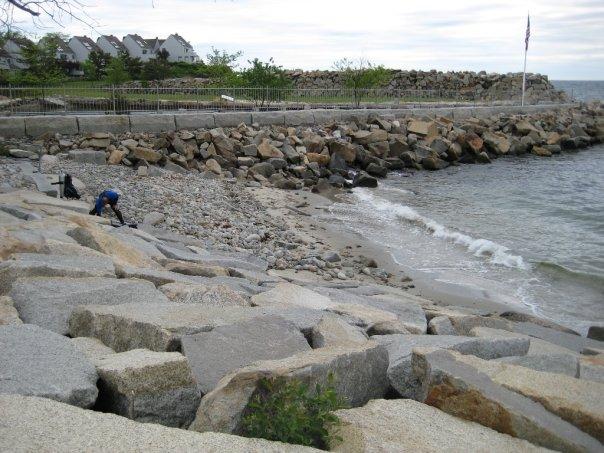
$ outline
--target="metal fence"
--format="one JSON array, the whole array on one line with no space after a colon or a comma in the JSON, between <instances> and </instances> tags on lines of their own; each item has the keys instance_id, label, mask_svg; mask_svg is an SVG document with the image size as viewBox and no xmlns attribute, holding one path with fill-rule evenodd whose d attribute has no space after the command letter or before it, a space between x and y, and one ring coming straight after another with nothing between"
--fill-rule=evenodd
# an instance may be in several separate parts
<instances>
[{"instance_id":1,"label":"metal fence","mask_svg":"<svg viewBox=\"0 0 604 453\"><path fill-rule=\"evenodd\" d=\"M150 87L125 87L109 85L79 85L65 84L61 86L34 87L30 86L0 86L0 116L16 115L91 114L126 114L135 112L172 113L184 111L263 111L317 109L388 108L403 108L496 105L520 105L521 92L504 91L485 95L473 91L447 90L339 89L251 88L221 88L211 87L191 88L187 87L169 88L156 86Z\"/></svg>"}]
</instances>

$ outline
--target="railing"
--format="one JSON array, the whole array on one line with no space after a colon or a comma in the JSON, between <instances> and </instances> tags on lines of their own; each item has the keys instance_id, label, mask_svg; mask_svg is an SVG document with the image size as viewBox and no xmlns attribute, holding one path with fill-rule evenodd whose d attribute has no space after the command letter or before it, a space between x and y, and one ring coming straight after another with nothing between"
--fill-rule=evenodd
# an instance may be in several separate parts
<instances>
[{"instance_id":1,"label":"railing","mask_svg":"<svg viewBox=\"0 0 604 453\"><path fill-rule=\"evenodd\" d=\"M459 106L520 105L521 92L504 91L479 94L473 91L445 90L414 90L368 89L359 90L342 88L328 89L227 88L205 87L196 88L136 87L124 87L109 85L82 85L67 84L60 86L35 87L27 86L0 86L0 116L16 115L89 114L124 114L140 112L171 113L182 111L258 111L320 109L450 107Z\"/></svg>"}]
</instances>

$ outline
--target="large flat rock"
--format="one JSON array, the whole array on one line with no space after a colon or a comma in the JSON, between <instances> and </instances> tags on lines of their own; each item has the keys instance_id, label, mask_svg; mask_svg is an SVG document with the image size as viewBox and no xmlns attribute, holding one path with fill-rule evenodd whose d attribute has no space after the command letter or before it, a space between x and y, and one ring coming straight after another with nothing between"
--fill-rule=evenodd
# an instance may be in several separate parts
<instances>
[{"instance_id":1,"label":"large flat rock","mask_svg":"<svg viewBox=\"0 0 604 453\"><path fill-rule=\"evenodd\" d=\"M262 307L272 307L295 306L312 309L324 310L336 306L329 298L304 287L289 283L279 283L274 288L260 294L253 296L251 300L252 305Z\"/></svg>"},{"instance_id":2,"label":"large flat rock","mask_svg":"<svg viewBox=\"0 0 604 453\"><path fill-rule=\"evenodd\" d=\"M186 358L178 352L156 352L142 349L106 355L97 359L95 363L99 378L99 401L96 408L115 413L140 422L156 423L176 427L188 427L195 415L201 396Z\"/></svg>"},{"instance_id":3,"label":"large flat rock","mask_svg":"<svg viewBox=\"0 0 604 453\"><path fill-rule=\"evenodd\" d=\"M73 278L55 277L51 278L38 277L18 279L13 285L10 294L22 320L27 323L34 324L64 335L69 332L68 321L75 307L89 305L117 305L127 303L145 304L160 303L168 303L167 298L150 283L142 280L133 280L102 278Z\"/></svg>"},{"instance_id":4,"label":"large flat rock","mask_svg":"<svg viewBox=\"0 0 604 453\"><path fill-rule=\"evenodd\" d=\"M23 325L0 326L0 393L8 393L44 397L82 407L91 407L95 402L98 394L96 383L98 376L92 363L65 337L35 326ZM2 418L4 424L4 412Z\"/></svg>"},{"instance_id":5,"label":"large flat rock","mask_svg":"<svg viewBox=\"0 0 604 453\"><path fill-rule=\"evenodd\" d=\"M486 361L473 357L456 357L459 361L469 364L477 370L489 376L493 382L527 397L541 404L546 408L599 440L604 442L604 384L582 380L562 375L534 370L509 364Z\"/></svg>"},{"instance_id":6,"label":"large flat rock","mask_svg":"<svg viewBox=\"0 0 604 453\"><path fill-rule=\"evenodd\" d=\"M604 350L604 342L564 332L532 323L525 322L512 323L512 331L518 333L543 340L548 342L574 351L580 353L589 348Z\"/></svg>"},{"instance_id":7,"label":"large flat rock","mask_svg":"<svg viewBox=\"0 0 604 453\"><path fill-rule=\"evenodd\" d=\"M128 452L141 451L157 453L169 451L179 452L236 453L251 453L316 452L320 451L311 448L258 439L253 439L218 433L200 433L148 423L139 423L120 416L82 409L53 401L48 399L15 395L0 395L0 411L2 418L0 425L0 450L13 452L48 451L60 451L65 453L94 452Z\"/></svg>"},{"instance_id":8,"label":"large flat rock","mask_svg":"<svg viewBox=\"0 0 604 453\"><path fill-rule=\"evenodd\" d=\"M567 354L562 354L558 355L530 355L518 357L505 357L496 359L496 361L524 367L538 371L542 371L550 373L562 374L573 377L579 377L579 359L575 356Z\"/></svg>"},{"instance_id":9,"label":"large flat rock","mask_svg":"<svg viewBox=\"0 0 604 453\"><path fill-rule=\"evenodd\" d=\"M413 362L413 369L422 386L420 401L438 408L453 415L482 424L499 432L527 440L531 443L555 450L576 452L580 451L597 452L603 450L600 442L544 408L541 404L493 382L486 374L480 372L473 366L459 359L463 356L444 350L424 349L414 349ZM556 374L557 379L564 377Z\"/></svg>"},{"instance_id":10,"label":"large flat rock","mask_svg":"<svg viewBox=\"0 0 604 453\"><path fill-rule=\"evenodd\" d=\"M189 362L202 393L206 394L215 388L219 380L231 371L247 366L256 361L280 359L288 357L300 352L310 350L308 343L295 324L277 316L267 316L231 325L217 327L211 331L182 337L182 350Z\"/></svg>"},{"instance_id":11,"label":"large flat rock","mask_svg":"<svg viewBox=\"0 0 604 453\"><path fill-rule=\"evenodd\" d=\"M526 441L502 434L476 423L458 418L430 406L411 400L372 400L363 407L336 411L335 414L341 425L330 429L333 437L340 436L341 440L332 442L331 451L351 453L405 452L479 452L483 453L500 452L545 452L549 450L535 446Z\"/></svg>"},{"instance_id":12,"label":"large flat rock","mask_svg":"<svg viewBox=\"0 0 604 453\"><path fill-rule=\"evenodd\" d=\"M500 329L497 329L485 327L476 327L470 330L470 335L473 336L485 338L523 338L530 341L529 351L527 352L527 356L533 356L552 355L556 356L563 355L579 356L577 352L567 348L527 335Z\"/></svg>"},{"instance_id":13,"label":"large flat rock","mask_svg":"<svg viewBox=\"0 0 604 453\"><path fill-rule=\"evenodd\" d=\"M129 266L143 268L153 268L158 265L148 256L133 246L129 245L127 241L121 240L117 237L106 232L96 225L89 223L80 222L82 225L68 232L68 235L74 239L81 245L95 250L111 257L115 263L124 266Z\"/></svg>"},{"instance_id":14,"label":"large flat rock","mask_svg":"<svg viewBox=\"0 0 604 453\"><path fill-rule=\"evenodd\" d=\"M33 253L14 253L12 259L0 263L0 294L9 292L16 279L27 277L68 277L72 278L85 277L115 277L115 271L112 261L108 257L94 256L52 255Z\"/></svg>"},{"instance_id":15,"label":"large flat rock","mask_svg":"<svg viewBox=\"0 0 604 453\"><path fill-rule=\"evenodd\" d=\"M214 285L183 283L168 283L157 288L168 297L171 301L178 303L199 304L210 306L217 306L221 307L232 306L249 307L250 303L247 298L225 285Z\"/></svg>"},{"instance_id":16,"label":"large flat rock","mask_svg":"<svg viewBox=\"0 0 604 453\"><path fill-rule=\"evenodd\" d=\"M315 287L315 291L328 297L334 302L341 304L350 304L361 305L384 311L389 312L395 315L402 326L412 333L419 334L426 333L427 327L426 315L419 304L399 295L391 294L384 294L377 288L374 290L379 294L371 295L373 292L368 288L365 289L370 295L357 294L353 293L349 290L327 287Z\"/></svg>"},{"instance_id":17,"label":"large flat rock","mask_svg":"<svg viewBox=\"0 0 604 453\"><path fill-rule=\"evenodd\" d=\"M213 391L203 397L195 420L189 429L197 431L208 431L234 433L240 432L242 415L254 393L258 388L261 379L265 378L282 377L286 380L295 379L307 384L312 389L317 384L326 385L330 375L334 375L336 392L352 407L363 405L371 399L382 398L388 389L386 371L388 364L387 352L383 346L371 341L361 345L345 348L321 348L298 354L285 359L259 362L231 373L224 377Z\"/></svg>"},{"instance_id":18,"label":"large flat rock","mask_svg":"<svg viewBox=\"0 0 604 453\"><path fill-rule=\"evenodd\" d=\"M69 324L71 336L87 336L97 338L118 352L141 348L157 351L174 351L180 349L180 340L183 335L190 335L211 330L218 326L232 324L265 315L260 309L248 307L227 307L205 306L198 304L161 303L128 303L120 305L96 305L80 306L73 311Z\"/></svg>"},{"instance_id":19,"label":"large flat rock","mask_svg":"<svg viewBox=\"0 0 604 453\"><path fill-rule=\"evenodd\" d=\"M371 337L381 344L385 345L389 353L389 360L388 377L393 388L402 396L406 398L418 399L421 383L413 373L412 364L412 353L414 348L421 347L428 347L439 348L457 351L463 354L470 354L485 359L493 359L510 356L520 356L525 355L530 343L526 339L506 338L486 339L452 335L385 335Z\"/></svg>"}]
</instances>

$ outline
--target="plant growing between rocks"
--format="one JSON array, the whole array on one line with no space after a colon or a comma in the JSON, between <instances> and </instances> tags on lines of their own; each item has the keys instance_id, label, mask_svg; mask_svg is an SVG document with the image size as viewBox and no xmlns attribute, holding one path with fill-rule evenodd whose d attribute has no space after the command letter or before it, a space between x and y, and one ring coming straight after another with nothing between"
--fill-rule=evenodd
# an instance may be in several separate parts
<instances>
[{"instance_id":1,"label":"plant growing between rocks","mask_svg":"<svg viewBox=\"0 0 604 453\"><path fill-rule=\"evenodd\" d=\"M335 391L333 374L329 375L327 386L317 384L313 393L307 385L297 380L287 381L284 377L274 378L265 378L261 380L258 392L249 405L243 420L243 434L248 437L254 437L326 449L331 441L338 440L331 437L327 428L338 425L338 419L332 412L347 406Z\"/></svg>"}]
</instances>

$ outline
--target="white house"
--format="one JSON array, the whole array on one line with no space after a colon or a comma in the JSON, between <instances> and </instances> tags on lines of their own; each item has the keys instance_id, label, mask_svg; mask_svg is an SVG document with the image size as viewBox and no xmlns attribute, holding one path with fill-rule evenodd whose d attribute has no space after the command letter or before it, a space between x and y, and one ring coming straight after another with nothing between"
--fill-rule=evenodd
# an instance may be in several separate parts
<instances>
[{"instance_id":1,"label":"white house","mask_svg":"<svg viewBox=\"0 0 604 453\"><path fill-rule=\"evenodd\" d=\"M76 61L81 62L85 62L89 56L92 51L102 51L93 40L86 36L75 36L70 39L68 44L75 56Z\"/></svg>"},{"instance_id":2,"label":"white house","mask_svg":"<svg viewBox=\"0 0 604 453\"><path fill-rule=\"evenodd\" d=\"M189 42L187 42L184 38L177 34L172 34L160 44L159 50L165 49L169 54L168 60L172 62L177 62L181 61L191 63L196 62L199 58L195 51Z\"/></svg>"},{"instance_id":3,"label":"white house","mask_svg":"<svg viewBox=\"0 0 604 453\"><path fill-rule=\"evenodd\" d=\"M154 46L138 35L136 34L129 34L124 36L122 42L126 48L130 56L134 58L138 58L144 62L148 61L156 55L153 48Z\"/></svg>"},{"instance_id":4,"label":"white house","mask_svg":"<svg viewBox=\"0 0 604 453\"><path fill-rule=\"evenodd\" d=\"M126 52L128 51L122 42L118 38L113 35L102 35L97 39L96 43L101 50L109 54L113 57L117 57L120 52Z\"/></svg>"},{"instance_id":5,"label":"white house","mask_svg":"<svg viewBox=\"0 0 604 453\"><path fill-rule=\"evenodd\" d=\"M34 44L30 40L24 37L19 36L15 36L6 40L3 46L4 51L8 54L8 63L11 69L28 69L28 64L24 60L22 54L23 48L30 44Z\"/></svg>"}]
</instances>

